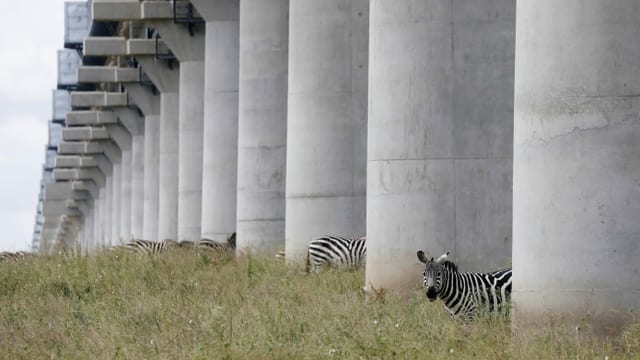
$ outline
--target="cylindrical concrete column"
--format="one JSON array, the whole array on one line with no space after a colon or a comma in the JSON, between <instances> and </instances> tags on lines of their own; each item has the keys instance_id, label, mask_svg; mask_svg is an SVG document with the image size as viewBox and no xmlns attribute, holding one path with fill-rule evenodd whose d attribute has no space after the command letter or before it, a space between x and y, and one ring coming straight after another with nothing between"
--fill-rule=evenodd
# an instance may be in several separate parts
<instances>
[{"instance_id":1,"label":"cylindrical concrete column","mask_svg":"<svg viewBox=\"0 0 640 360\"><path fill-rule=\"evenodd\" d=\"M368 21L369 0L333 0L329 1L301 0L290 2L289 37L289 58L286 193L286 253L289 260L300 261L304 258L309 241L316 236L327 234L350 236L361 236L365 234L366 172Z\"/></svg>"},{"instance_id":2,"label":"cylindrical concrete column","mask_svg":"<svg viewBox=\"0 0 640 360\"><path fill-rule=\"evenodd\" d=\"M420 249L435 257L449 250L462 271L487 271L508 265L511 254L513 73L515 24L515 0L492 0L480 2L423 1L413 3L384 0L371 0L370 39L368 175L367 233L368 237L366 283L374 286L402 290L413 288L420 283L421 271L415 252Z\"/></svg>"},{"instance_id":3,"label":"cylindrical concrete column","mask_svg":"<svg viewBox=\"0 0 640 360\"><path fill-rule=\"evenodd\" d=\"M114 163L113 165L111 201L111 220L110 245L116 245L121 243L120 235L120 221L122 181L122 163Z\"/></svg>"},{"instance_id":4,"label":"cylindrical concrete column","mask_svg":"<svg viewBox=\"0 0 640 360\"><path fill-rule=\"evenodd\" d=\"M102 211L101 211L103 219L102 226L102 242L103 246L107 247L111 247L112 221L113 190L113 175L107 175L105 183L104 200L100 202L104 204Z\"/></svg>"},{"instance_id":5,"label":"cylindrical concrete column","mask_svg":"<svg viewBox=\"0 0 640 360\"><path fill-rule=\"evenodd\" d=\"M136 239L143 239L144 205L144 193L145 171L145 134L137 134L132 136L132 159L131 166L132 172L131 176L132 180L131 191L131 227L130 236ZM157 159L156 161L156 169L157 167Z\"/></svg>"},{"instance_id":6,"label":"cylindrical concrete column","mask_svg":"<svg viewBox=\"0 0 640 360\"><path fill-rule=\"evenodd\" d=\"M515 81L514 168L514 247L513 251L515 320L517 325L544 324L547 315L568 316L570 320L590 319L592 329L599 334L610 334L618 332L625 320L632 319L627 311L640 309L640 242L640 123L640 74L638 63L640 56L640 9L634 0L584 2L576 0L558 2L545 0L534 2L518 1Z\"/></svg>"},{"instance_id":7,"label":"cylindrical concrete column","mask_svg":"<svg viewBox=\"0 0 640 360\"><path fill-rule=\"evenodd\" d=\"M178 240L184 240L195 241L200 239L201 228L202 188L203 131L204 87L204 61L181 61L180 66L179 119L179 141L178 218Z\"/></svg>"},{"instance_id":8,"label":"cylindrical concrete column","mask_svg":"<svg viewBox=\"0 0 640 360\"><path fill-rule=\"evenodd\" d=\"M159 195L158 206L159 210L158 221L158 240L170 239L174 240L178 238L177 226L178 214L178 146L179 142L178 131L178 112L179 98L178 93L168 92L162 92L161 97L160 127L159 180Z\"/></svg>"},{"instance_id":9,"label":"cylindrical concrete column","mask_svg":"<svg viewBox=\"0 0 640 360\"><path fill-rule=\"evenodd\" d=\"M120 196L120 225L119 240L122 242L128 241L131 237L131 217L132 195L132 149L127 150L122 150L121 179L120 183L121 187Z\"/></svg>"},{"instance_id":10,"label":"cylindrical concrete column","mask_svg":"<svg viewBox=\"0 0 640 360\"><path fill-rule=\"evenodd\" d=\"M205 42L204 129L202 196L201 237L224 242L230 234L235 232L236 221L238 111L238 86L239 30L238 8L234 12L214 21L207 21Z\"/></svg>"},{"instance_id":11,"label":"cylindrical concrete column","mask_svg":"<svg viewBox=\"0 0 640 360\"><path fill-rule=\"evenodd\" d=\"M159 195L159 186L160 168L159 164L160 160L160 133L161 115L149 115L145 117L144 152L144 196L143 227L142 238L146 240L152 240L157 241L161 238L158 237Z\"/></svg>"},{"instance_id":12,"label":"cylindrical concrete column","mask_svg":"<svg viewBox=\"0 0 640 360\"><path fill-rule=\"evenodd\" d=\"M93 232L93 237L94 245L96 250L101 250L103 245L102 242L102 222L103 224L102 212L104 205L104 192L105 187L101 187L98 191L98 198L94 199L93 216L94 221Z\"/></svg>"},{"instance_id":13,"label":"cylindrical concrete column","mask_svg":"<svg viewBox=\"0 0 640 360\"><path fill-rule=\"evenodd\" d=\"M238 150L237 197L237 248L242 249L251 249L273 252L278 247L284 246L285 224L286 123L287 103L288 13L289 0L247 0L240 3L240 42ZM207 191L206 185L203 191Z\"/></svg>"}]
</instances>

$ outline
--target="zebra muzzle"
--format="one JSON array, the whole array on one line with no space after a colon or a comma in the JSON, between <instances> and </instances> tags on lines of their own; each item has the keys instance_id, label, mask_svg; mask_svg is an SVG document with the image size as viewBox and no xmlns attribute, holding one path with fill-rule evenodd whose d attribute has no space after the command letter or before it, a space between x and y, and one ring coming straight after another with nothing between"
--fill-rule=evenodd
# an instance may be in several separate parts
<instances>
[{"instance_id":1,"label":"zebra muzzle","mask_svg":"<svg viewBox=\"0 0 640 360\"><path fill-rule=\"evenodd\" d=\"M432 302L436 300L437 298L437 293L434 287L428 287L426 291L426 297Z\"/></svg>"}]
</instances>

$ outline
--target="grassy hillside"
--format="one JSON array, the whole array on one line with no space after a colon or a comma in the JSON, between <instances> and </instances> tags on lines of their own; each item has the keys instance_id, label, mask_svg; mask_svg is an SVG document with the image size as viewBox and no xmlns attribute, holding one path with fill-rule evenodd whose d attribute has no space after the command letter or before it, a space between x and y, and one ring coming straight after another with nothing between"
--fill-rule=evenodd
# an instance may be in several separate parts
<instances>
[{"instance_id":1,"label":"grassy hillside","mask_svg":"<svg viewBox=\"0 0 640 360\"><path fill-rule=\"evenodd\" d=\"M451 321L440 303L428 303L418 287L407 299L380 292L367 296L361 291L364 273L330 271L307 276L301 267L286 266L271 259L247 258L224 263L185 252L149 257L117 252L107 252L96 256L70 259L56 258L35 258L16 263L0 263L0 353L3 358L137 359L180 358L207 359L315 359L376 358L385 359L500 358L638 358L640 354L640 323L632 326L614 343L601 344L587 337L576 337L572 330L563 328L551 329L536 337L513 340L508 321L482 319L469 325Z\"/></svg>"}]
</instances>

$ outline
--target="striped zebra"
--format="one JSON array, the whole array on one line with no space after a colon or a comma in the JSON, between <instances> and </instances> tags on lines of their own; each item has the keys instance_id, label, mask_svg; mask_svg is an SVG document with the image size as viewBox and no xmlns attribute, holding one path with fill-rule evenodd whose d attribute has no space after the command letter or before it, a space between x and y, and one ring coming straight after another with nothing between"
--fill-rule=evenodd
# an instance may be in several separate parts
<instances>
[{"instance_id":1,"label":"striped zebra","mask_svg":"<svg viewBox=\"0 0 640 360\"><path fill-rule=\"evenodd\" d=\"M226 243L219 242L209 239L202 239L196 244L196 248L203 251L203 253L213 253L213 256L217 258L224 259L230 258L235 256L236 244L236 234L234 231L229 237Z\"/></svg>"},{"instance_id":2,"label":"striped zebra","mask_svg":"<svg viewBox=\"0 0 640 360\"><path fill-rule=\"evenodd\" d=\"M23 251L11 252L3 251L5 252L0 252L0 262L15 262L20 261L26 258L34 256L34 254L32 253L27 252Z\"/></svg>"},{"instance_id":3,"label":"striped zebra","mask_svg":"<svg viewBox=\"0 0 640 360\"><path fill-rule=\"evenodd\" d=\"M456 265L448 259L449 251L436 259L426 257L423 251L419 250L416 255L420 261L426 265L422 276L427 298L432 302L439 298L443 300L445 308L453 318L461 317L465 320L470 320L474 318L476 310L484 308L489 313L499 311L502 304L509 301L512 285L512 269L508 268L489 273L460 273Z\"/></svg>"},{"instance_id":4,"label":"striped zebra","mask_svg":"<svg viewBox=\"0 0 640 360\"><path fill-rule=\"evenodd\" d=\"M153 241L138 239L133 239L124 244L124 249L140 253L147 254L156 254L165 252L171 248L178 247L179 245L176 241L168 239L161 242L157 242Z\"/></svg>"},{"instance_id":5,"label":"striped zebra","mask_svg":"<svg viewBox=\"0 0 640 360\"><path fill-rule=\"evenodd\" d=\"M350 238L334 236L323 236L312 239L308 247L306 272L318 272L323 265L353 268L358 268L364 266L366 262L366 237L354 238Z\"/></svg>"}]
</instances>

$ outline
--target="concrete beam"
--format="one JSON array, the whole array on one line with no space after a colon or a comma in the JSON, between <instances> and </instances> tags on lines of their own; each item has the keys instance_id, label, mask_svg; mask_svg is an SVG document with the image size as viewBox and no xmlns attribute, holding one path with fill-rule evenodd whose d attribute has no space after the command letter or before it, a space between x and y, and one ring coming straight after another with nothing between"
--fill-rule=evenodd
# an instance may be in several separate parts
<instances>
[{"instance_id":1,"label":"concrete beam","mask_svg":"<svg viewBox=\"0 0 640 360\"><path fill-rule=\"evenodd\" d=\"M128 102L127 93L115 92L93 91L89 91L87 92L71 92L71 106L79 108L102 107L108 107L127 106Z\"/></svg>"},{"instance_id":2,"label":"concrete beam","mask_svg":"<svg viewBox=\"0 0 640 360\"><path fill-rule=\"evenodd\" d=\"M155 94L147 87L143 86L139 84L127 84L126 87L130 102L136 105L145 116L154 115L159 115L160 111L160 98L159 94Z\"/></svg>"},{"instance_id":3,"label":"concrete beam","mask_svg":"<svg viewBox=\"0 0 640 360\"><path fill-rule=\"evenodd\" d=\"M120 124L122 124L127 131L132 135L139 135L144 133L144 117L140 115L137 109L126 107L128 108L120 108L114 109L114 113L117 117Z\"/></svg>"},{"instance_id":4,"label":"concrete beam","mask_svg":"<svg viewBox=\"0 0 640 360\"><path fill-rule=\"evenodd\" d=\"M146 20L159 19L173 19L173 5L171 1L143 1L141 4L141 18Z\"/></svg>"},{"instance_id":5,"label":"concrete beam","mask_svg":"<svg viewBox=\"0 0 640 360\"><path fill-rule=\"evenodd\" d=\"M140 78L139 70L136 68L128 68L113 66L79 66L77 70L77 79L78 83L116 83L139 82Z\"/></svg>"},{"instance_id":6,"label":"concrete beam","mask_svg":"<svg viewBox=\"0 0 640 360\"><path fill-rule=\"evenodd\" d=\"M126 43L126 54L130 56L156 56L156 45L159 49L168 48L162 39L129 39Z\"/></svg>"},{"instance_id":7,"label":"concrete beam","mask_svg":"<svg viewBox=\"0 0 640 360\"><path fill-rule=\"evenodd\" d=\"M204 61L204 49L205 29L204 25L199 25L195 26L195 32L193 36L184 27L176 26L173 21L162 20L158 21L150 21L150 24L156 28L167 45L180 62L199 61Z\"/></svg>"},{"instance_id":8,"label":"concrete beam","mask_svg":"<svg viewBox=\"0 0 640 360\"><path fill-rule=\"evenodd\" d=\"M84 39L83 52L85 56L105 56L116 55L120 56L127 55L127 40L123 37L88 37Z\"/></svg>"},{"instance_id":9,"label":"concrete beam","mask_svg":"<svg viewBox=\"0 0 640 360\"><path fill-rule=\"evenodd\" d=\"M62 128L62 137L63 141L92 141L105 140L110 138L111 136L108 129L104 127L90 127L82 127Z\"/></svg>"},{"instance_id":10,"label":"concrete beam","mask_svg":"<svg viewBox=\"0 0 640 360\"><path fill-rule=\"evenodd\" d=\"M67 206L67 200L51 200L43 202L43 216L53 216L72 215L77 216L81 215L80 211L76 208L71 208Z\"/></svg>"},{"instance_id":11,"label":"concrete beam","mask_svg":"<svg viewBox=\"0 0 640 360\"><path fill-rule=\"evenodd\" d=\"M117 118L112 111L84 111L77 110L66 113L66 126L70 127L74 126L95 125L109 124L113 124L117 123Z\"/></svg>"},{"instance_id":12,"label":"concrete beam","mask_svg":"<svg viewBox=\"0 0 640 360\"><path fill-rule=\"evenodd\" d=\"M78 190L74 189L72 181L63 181L45 185L44 192L44 201L55 200L65 200L69 199L82 200L90 198L91 194L85 190Z\"/></svg>"},{"instance_id":13,"label":"concrete beam","mask_svg":"<svg viewBox=\"0 0 640 360\"><path fill-rule=\"evenodd\" d=\"M57 155L55 159L55 168L74 168L95 167L97 166L97 162L95 157L87 156L60 155Z\"/></svg>"},{"instance_id":14,"label":"concrete beam","mask_svg":"<svg viewBox=\"0 0 640 360\"><path fill-rule=\"evenodd\" d=\"M82 168L78 169L73 168L69 169L53 169L53 175L56 181L72 181L92 180L97 185L101 187L105 185L105 175L101 171L96 168Z\"/></svg>"},{"instance_id":15,"label":"concrete beam","mask_svg":"<svg viewBox=\"0 0 640 360\"><path fill-rule=\"evenodd\" d=\"M142 18L141 13L141 6L139 0L92 0L92 19L95 21L111 21L134 20L139 20Z\"/></svg>"},{"instance_id":16,"label":"concrete beam","mask_svg":"<svg viewBox=\"0 0 640 360\"><path fill-rule=\"evenodd\" d=\"M111 141L101 141L99 142L61 142L58 146L58 154L67 155L80 155L101 154L105 154L111 162L115 163L120 162L121 156L121 152L117 145Z\"/></svg>"},{"instance_id":17,"label":"concrete beam","mask_svg":"<svg viewBox=\"0 0 640 360\"><path fill-rule=\"evenodd\" d=\"M140 56L136 58L141 68L148 76L160 92L178 92L179 88L179 66L176 66L171 69L161 63L156 61L153 57L145 56Z\"/></svg>"}]
</instances>

